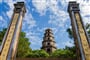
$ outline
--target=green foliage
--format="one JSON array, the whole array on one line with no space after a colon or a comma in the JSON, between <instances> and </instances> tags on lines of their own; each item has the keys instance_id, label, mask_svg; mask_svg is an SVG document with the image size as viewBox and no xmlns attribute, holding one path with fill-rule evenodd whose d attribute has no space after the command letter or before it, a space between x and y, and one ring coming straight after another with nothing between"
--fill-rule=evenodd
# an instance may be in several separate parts
<instances>
[{"instance_id":1,"label":"green foliage","mask_svg":"<svg viewBox=\"0 0 90 60\"><path fill-rule=\"evenodd\" d=\"M70 50L66 48L64 49L58 49L50 55L50 57L54 57L61 58L76 58L75 52L73 52L71 48ZM69 47L68 46L68 48L69 48Z\"/></svg>"},{"instance_id":2,"label":"green foliage","mask_svg":"<svg viewBox=\"0 0 90 60\"><path fill-rule=\"evenodd\" d=\"M71 47L66 47L65 50L69 50L71 52L67 54L71 54L68 56L75 57L76 57L76 53L75 48L76 50L75 46ZM73 38L73 34L71 33L73 33L72 30L73 29L68 28L67 31L68 33L70 38ZM87 32L89 35L90 38L90 24L86 24L85 29L86 27Z\"/></svg>"},{"instance_id":3,"label":"green foliage","mask_svg":"<svg viewBox=\"0 0 90 60\"><path fill-rule=\"evenodd\" d=\"M26 55L28 56L25 57L37 58L38 57L39 58L44 57L45 58L49 57L49 55L46 51L42 50L34 50L30 53Z\"/></svg>"},{"instance_id":4,"label":"green foliage","mask_svg":"<svg viewBox=\"0 0 90 60\"><path fill-rule=\"evenodd\" d=\"M90 24L87 23L86 25L86 29L90 28Z\"/></svg>"},{"instance_id":5,"label":"green foliage","mask_svg":"<svg viewBox=\"0 0 90 60\"><path fill-rule=\"evenodd\" d=\"M86 24L87 33L89 34L89 38L90 36L90 24Z\"/></svg>"},{"instance_id":6,"label":"green foliage","mask_svg":"<svg viewBox=\"0 0 90 60\"><path fill-rule=\"evenodd\" d=\"M19 43L18 44L17 55L15 56L20 57L25 57L25 55L27 55L30 51L31 53L30 43L28 39L28 37L27 39L25 35L27 35L23 32L20 32ZM2 41L4 36L7 29L5 28L1 31L0 32L0 45Z\"/></svg>"},{"instance_id":7,"label":"green foliage","mask_svg":"<svg viewBox=\"0 0 90 60\"><path fill-rule=\"evenodd\" d=\"M87 23L85 27L87 31L87 32L89 35L90 38L90 24ZM71 33L73 33L71 28L68 28L67 31L69 35L70 38L73 38L73 34Z\"/></svg>"},{"instance_id":8,"label":"green foliage","mask_svg":"<svg viewBox=\"0 0 90 60\"><path fill-rule=\"evenodd\" d=\"M60 57L63 52L63 50L61 49L57 49L57 50L53 52L50 56L51 57Z\"/></svg>"},{"instance_id":9,"label":"green foliage","mask_svg":"<svg viewBox=\"0 0 90 60\"><path fill-rule=\"evenodd\" d=\"M70 37L72 40L73 36L72 31L69 27L67 30L67 31L69 35L69 39Z\"/></svg>"},{"instance_id":10,"label":"green foliage","mask_svg":"<svg viewBox=\"0 0 90 60\"><path fill-rule=\"evenodd\" d=\"M2 32L1 30L0 33L0 45L1 45L4 35L7 29L5 27Z\"/></svg>"},{"instance_id":11,"label":"green foliage","mask_svg":"<svg viewBox=\"0 0 90 60\"><path fill-rule=\"evenodd\" d=\"M76 56L76 47L75 46L71 47L66 46L64 50L67 50L71 53L67 53L69 54L69 57L71 57L75 58Z\"/></svg>"},{"instance_id":12,"label":"green foliage","mask_svg":"<svg viewBox=\"0 0 90 60\"><path fill-rule=\"evenodd\" d=\"M26 57L26 56L30 51L31 53L30 43L28 39L28 38L25 37L26 34L23 32L21 32L20 35L19 39L19 43L17 51L17 57Z\"/></svg>"}]
</instances>

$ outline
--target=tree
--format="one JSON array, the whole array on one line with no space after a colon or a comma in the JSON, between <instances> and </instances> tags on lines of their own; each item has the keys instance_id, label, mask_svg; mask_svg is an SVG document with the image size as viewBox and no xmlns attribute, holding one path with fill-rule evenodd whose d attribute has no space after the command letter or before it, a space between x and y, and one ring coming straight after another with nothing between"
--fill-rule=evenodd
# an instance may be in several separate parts
<instances>
[{"instance_id":1,"label":"tree","mask_svg":"<svg viewBox=\"0 0 90 60\"><path fill-rule=\"evenodd\" d=\"M7 29L5 28L1 31L0 32L0 45L1 45L4 35Z\"/></svg>"},{"instance_id":2,"label":"tree","mask_svg":"<svg viewBox=\"0 0 90 60\"><path fill-rule=\"evenodd\" d=\"M25 57L37 58L38 57L39 58L44 57L45 58L49 57L49 55L46 51L42 50L34 50L30 53L26 55L28 56Z\"/></svg>"},{"instance_id":3,"label":"tree","mask_svg":"<svg viewBox=\"0 0 90 60\"><path fill-rule=\"evenodd\" d=\"M77 58L76 57L76 47L75 46L71 47L66 46L64 50L68 50L70 52L69 57Z\"/></svg>"},{"instance_id":4,"label":"tree","mask_svg":"<svg viewBox=\"0 0 90 60\"><path fill-rule=\"evenodd\" d=\"M89 37L90 37L90 24L87 23L86 25L86 29Z\"/></svg>"},{"instance_id":5,"label":"tree","mask_svg":"<svg viewBox=\"0 0 90 60\"><path fill-rule=\"evenodd\" d=\"M90 24L86 23L88 24L85 25L86 31L89 35L90 38ZM67 31L69 35L70 38L73 38L73 33L71 28L68 28Z\"/></svg>"},{"instance_id":6,"label":"tree","mask_svg":"<svg viewBox=\"0 0 90 60\"><path fill-rule=\"evenodd\" d=\"M61 58L75 58L75 55L72 50L71 52L70 50L65 48L66 49L58 49L50 55L50 57L54 57Z\"/></svg>"},{"instance_id":7,"label":"tree","mask_svg":"<svg viewBox=\"0 0 90 60\"><path fill-rule=\"evenodd\" d=\"M73 52L74 55L72 56L76 57L76 52L75 54L76 50L75 52L76 47L74 46L72 47L68 47L64 48L67 49L72 52ZM87 32L90 38L90 24L87 23L85 27ZM71 28L68 28L67 31L69 35L69 36L72 40L73 37L73 34L71 33L73 33Z\"/></svg>"},{"instance_id":8,"label":"tree","mask_svg":"<svg viewBox=\"0 0 90 60\"><path fill-rule=\"evenodd\" d=\"M18 44L17 55L15 56L20 57L25 57L30 51L31 53L30 43L28 37L27 39L25 35L27 35L23 32L20 32L19 43ZM5 28L1 31L0 32L0 45L2 41L4 36L7 29Z\"/></svg>"},{"instance_id":9,"label":"tree","mask_svg":"<svg viewBox=\"0 0 90 60\"><path fill-rule=\"evenodd\" d=\"M31 52L30 44L29 39L24 36L27 35L23 32L20 33L20 34L18 46L17 53L17 57L26 57L26 55L30 52Z\"/></svg>"},{"instance_id":10,"label":"tree","mask_svg":"<svg viewBox=\"0 0 90 60\"><path fill-rule=\"evenodd\" d=\"M69 35L70 36L68 37L72 39L73 38L72 29L70 28L68 28L67 31Z\"/></svg>"}]
</instances>

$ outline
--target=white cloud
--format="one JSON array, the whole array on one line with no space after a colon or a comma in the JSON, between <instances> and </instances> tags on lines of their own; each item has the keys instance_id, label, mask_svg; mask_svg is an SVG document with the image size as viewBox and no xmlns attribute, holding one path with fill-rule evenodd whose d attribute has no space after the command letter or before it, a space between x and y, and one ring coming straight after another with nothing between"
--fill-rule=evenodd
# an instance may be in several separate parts
<instances>
[{"instance_id":1,"label":"white cloud","mask_svg":"<svg viewBox=\"0 0 90 60\"><path fill-rule=\"evenodd\" d=\"M0 16L0 21L4 20L2 16Z\"/></svg>"},{"instance_id":2,"label":"white cloud","mask_svg":"<svg viewBox=\"0 0 90 60\"><path fill-rule=\"evenodd\" d=\"M0 0L1 3L3 1L1 0Z\"/></svg>"},{"instance_id":3,"label":"white cloud","mask_svg":"<svg viewBox=\"0 0 90 60\"><path fill-rule=\"evenodd\" d=\"M71 42L68 41L61 43L66 46L71 47L75 45Z\"/></svg>"},{"instance_id":4,"label":"white cloud","mask_svg":"<svg viewBox=\"0 0 90 60\"><path fill-rule=\"evenodd\" d=\"M28 32L26 32L26 37L28 37L30 42L31 42L31 48L35 49L39 49L40 48L42 44L41 45L42 41L40 37L38 32L34 32L30 31ZM34 46L34 47L33 48L33 46ZM35 48L35 46L36 46L36 47Z\"/></svg>"},{"instance_id":5,"label":"white cloud","mask_svg":"<svg viewBox=\"0 0 90 60\"><path fill-rule=\"evenodd\" d=\"M80 10L82 18L84 22L84 24L89 23L90 23L90 19L89 21L90 17L90 1L88 2L84 2L80 4L80 8L81 12ZM87 16L87 17L86 18L86 16Z\"/></svg>"},{"instance_id":6,"label":"white cloud","mask_svg":"<svg viewBox=\"0 0 90 60\"><path fill-rule=\"evenodd\" d=\"M12 9L8 11L7 14L10 19L13 14L13 10Z\"/></svg>"},{"instance_id":7,"label":"white cloud","mask_svg":"<svg viewBox=\"0 0 90 60\"><path fill-rule=\"evenodd\" d=\"M31 48L36 49L40 48L38 47L32 47L35 46L40 46L40 42L42 42L39 40L41 40L39 36L39 33L36 32L32 29L37 26L36 23L36 22L33 17L32 15L28 10L27 8L27 13L26 13L23 21L23 25L22 30L26 29L25 30L24 32L26 33L26 37L29 38L30 43L31 41L31 46L30 44ZM39 44L37 44L38 42Z\"/></svg>"},{"instance_id":8,"label":"white cloud","mask_svg":"<svg viewBox=\"0 0 90 60\"><path fill-rule=\"evenodd\" d=\"M67 2L73 1L77 1L78 3L82 3L88 0L61 0L63 1L59 0L61 3L61 4L66 5L69 3Z\"/></svg>"},{"instance_id":9,"label":"white cloud","mask_svg":"<svg viewBox=\"0 0 90 60\"><path fill-rule=\"evenodd\" d=\"M90 15L90 3L84 3L80 5L80 9L82 14L84 15L82 16L89 15Z\"/></svg>"},{"instance_id":10,"label":"white cloud","mask_svg":"<svg viewBox=\"0 0 90 60\"><path fill-rule=\"evenodd\" d=\"M6 28L7 26L7 20L6 22L2 16L0 16L0 25L1 23L0 27L2 28Z\"/></svg>"},{"instance_id":11,"label":"white cloud","mask_svg":"<svg viewBox=\"0 0 90 60\"><path fill-rule=\"evenodd\" d=\"M84 22L85 26L88 22L90 25L90 15L89 17L85 17L83 16L82 18Z\"/></svg>"},{"instance_id":12,"label":"white cloud","mask_svg":"<svg viewBox=\"0 0 90 60\"><path fill-rule=\"evenodd\" d=\"M14 0L16 1L10 0L4 0L4 2L6 2L9 6L10 8L8 12L7 10L7 14L10 19L12 15L13 14L14 6L15 3L18 2L22 1L25 2L25 0Z\"/></svg>"},{"instance_id":13,"label":"white cloud","mask_svg":"<svg viewBox=\"0 0 90 60\"><path fill-rule=\"evenodd\" d=\"M8 4L10 8L9 11L6 12L6 13L10 19L13 13L14 5L15 1L11 0L5 0L4 2Z\"/></svg>"},{"instance_id":14,"label":"white cloud","mask_svg":"<svg viewBox=\"0 0 90 60\"><path fill-rule=\"evenodd\" d=\"M56 1L58 0L33 0L32 2L38 13L41 13L39 14L44 15L45 14L47 10L49 10L55 13L58 13L56 12L57 10L57 6L56 6L58 2Z\"/></svg>"},{"instance_id":15,"label":"white cloud","mask_svg":"<svg viewBox=\"0 0 90 60\"><path fill-rule=\"evenodd\" d=\"M47 3L46 0L32 0L32 2L37 11L38 12L42 15L44 15L46 11L47 7Z\"/></svg>"},{"instance_id":16,"label":"white cloud","mask_svg":"<svg viewBox=\"0 0 90 60\"><path fill-rule=\"evenodd\" d=\"M61 8L66 8L68 6L68 2L71 1L78 1L76 2L80 3L80 9L82 13L81 12L82 17L84 17L83 19L88 19L86 18L83 16L90 15L90 1L84 0L57 0L59 1L55 0L33 0L33 2L32 0L33 4L35 7L38 13L41 13L39 14L44 15L48 9L52 14L51 16L50 14L50 18L49 23L52 24L53 24L60 27L64 26L64 23L68 18L69 17L67 11L65 11ZM58 2L62 2L61 3L63 7L58 6ZM90 20L84 20L87 24L89 22L86 22Z\"/></svg>"},{"instance_id":17,"label":"white cloud","mask_svg":"<svg viewBox=\"0 0 90 60\"><path fill-rule=\"evenodd\" d=\"M63 0L61 1L60 1L62 5L67 6L68 2L71 1L77 1L75 2L79 3L81 15L84 22L84 24L89 23L90 23L89 19L90 17L90 0ZM88 17L84 17L87 16L88 15Z\"/></svg>"},{"instance_id":18,"label":"white cloud","mask_svg":"<svg viewBox=\"0 0 90 60\"><path fill-rule=\"evenodd\" d=\"M66 14L61 16L59 15L60 16L54 15L50 15L50 21L49 19L48 23L55 25L59 27L63 27L65 23L65 22L68 18L68 14L67 16ZM63 15L65 13L64 11Z\"/></svg>"},{"instance_id":19,"label":"white cloud","mask_svg":"<svg viewBox=\"0 0 90 60\"><path fill-rule=\"evenodd\" d=\"M60 8L62 7L58 6L58 1L56 0L33 0L33 2L32 0L33 4L39 14L40 13L42 15L46 13L47 10L51 12L52 14L51 16L50 14L50 19L48 23L53 24L60 27L64 25L64 22L68 19L68 15L67 12L61 9Z\"/></svg>"},{"instance_id":20,"label":"white cloud","mask_svg":"<svg viewBox=\"0 0 90 60\"><path fill-rule=\"evenodd\" d=\"M32 13L26 13L24 19L23 23L23 27L27 27L25 26L27 23L28 27L26 28L30 29L36 26L36 22L31 14Z\"/></svg>"},{"instance_id":21,"label":"white cloud","mask_svg":"<svg viewBox=\"0 0 90 60\"><path fill-rule=\"evenodd\" d=\"M51 27L45 27L41 28L37 28L37 31L42 32L40 33L45 32L45 30L49 28L53 30L52 31L55 35L57 33L58 29L59 28Z\"/></svg>"},{"instance_id":22,"label":"white cloud","mask_svg":"<svg viewBox=\"0 0 90 60\"><path fill-rule=\"evenodd\" d=\"M54 35L58 32L58 28L51 28L54 34Z\"/></svg>"},{"instance_id":23,"label":"white cloud","mask_svg":"<svg viewBox=\"0 0 90 60\"><path fill-rule=\"evenodd\" d=\"M28 25L28 27L29 29L35 26L36 26L36 22L32 16L30 12L29 14L28 8L27 11L25 15L23 25L24 26L23 29L27 23ZM6 12L8 13L6 13L11 20L12 14L13 16L14 5L17 1L18 2L22 1L26 3L26 1L24 0L14 0L16 1L10 0L6 0L3 2L5 2L9 5L10 9L10 10Z\"/></svg>"},{"instance_id":24,"label":"white cloud","mask_svg":"<svg viewBox=\"0 0 90 60\"><path fill-rule=\"evenodd\" d=\"M58 5L58 1L55 0L56 3L52 3L52 1L50 5L50 10L52 13L52 15L50 15L50 21L49 19L48 23L53 24L59 27L63 27L65 22L68 18L68 16L67 12L60 8L63 8Z\"/></svg>"}]
</instances>

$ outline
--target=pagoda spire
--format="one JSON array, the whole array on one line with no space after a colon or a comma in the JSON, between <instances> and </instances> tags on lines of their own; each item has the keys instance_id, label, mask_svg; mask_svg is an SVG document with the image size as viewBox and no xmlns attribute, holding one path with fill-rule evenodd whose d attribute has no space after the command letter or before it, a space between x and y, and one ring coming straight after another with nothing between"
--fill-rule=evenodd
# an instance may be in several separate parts
<instances>
[{"instance_id":1,"label":"pagoda spire","mask_svg":"<svg viewBox=\"0 0 90 60\"><path fill-rule=\"evenodd\" d=\"M57 42L54 41L54 37L51 29L46 29L44 35L42 43L42 45L41 49L45 50L46 52L50 54L51 53L55 51L56 49L55 43Z\"/></svg>"}]
</instances>

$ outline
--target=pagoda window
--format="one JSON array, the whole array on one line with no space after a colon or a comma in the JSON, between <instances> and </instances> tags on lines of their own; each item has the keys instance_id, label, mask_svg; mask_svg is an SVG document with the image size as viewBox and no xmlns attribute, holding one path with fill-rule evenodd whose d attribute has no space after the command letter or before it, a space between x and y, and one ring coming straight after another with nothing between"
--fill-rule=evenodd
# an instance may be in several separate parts
<instances>
[{"instance_id":1,"label":"pagoda window","mask_svg":"<svg viewBox=\"0 0 90 60\"><path fill-rule=\"evenodd\" d=\"M47 52L50 52L50 48L47 48Z\"/></svg>"},{"instance_id":2,"label":"pagoda window","mask_svg":"<svg viewBox=\"0 0 90 60\"><path fill-rule=\"evenodd\" d=\"M50 45L49 41L47 44L48 45Z\"/></svg>"}]
</instances>

